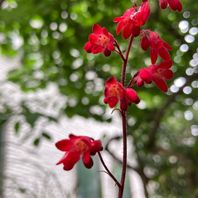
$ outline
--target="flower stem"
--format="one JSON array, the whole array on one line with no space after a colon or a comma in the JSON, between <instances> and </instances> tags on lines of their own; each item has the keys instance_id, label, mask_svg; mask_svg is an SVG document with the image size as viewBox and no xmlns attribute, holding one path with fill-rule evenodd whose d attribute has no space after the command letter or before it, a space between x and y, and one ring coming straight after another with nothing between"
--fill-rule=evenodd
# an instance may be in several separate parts
<instances>
[{"instance_id":1,"label":"flower stem","mask_svg":"<svg viewBox=\"0 0 198 198\"><path fill-rule=\"evenodd\" d=\"M125 179L126 175L127 161L127 129L126 116L126 112L124 111L123 110L121 114L122 118L122 122L123 138L123 156L122 171L121 181L120 183L121 185L119 189L118 198L122 198L124 189Z\"/></svg>"},{"instance_id":2,"label":"flower stem","mask_svg":"<svg viewBox=\"0 0 198 198\"><path fill-rule=\"evenodd\" d=\"M127 86L128 87L132 87L134 85L134 81L132 77Z\"/></svg>"},{"instance_id":3,"label":"flower stem","mask_svg":"<svg viewBox=\"0 0 198 198\"><path fill-rule=\"evenodd\" d=\"M121 50L117 41L115 39L115 46L117 47L118 51L116 51L120 56L124 62L125 60L125 58Z\"/></svg>"},{"instance_id":4,"label":"flower stem","mask_svg":"<svg viewBox=\"0 0 198 198\"><path fill-rule=\"evenodd\" d=\"M121 180L120 182L121 186L119 188L118 198L122 198L123 196L124 187L126 174L127 162L127 120L126 111L121 111L122 123L123 142L123 158L122 169ZM121 82L123 86L125 86L126 70L126 69L128 62L129 54L133 41L134 38L132 34L130 38L130 39L126 53L123 63L121 77Z\"/></svg>"},{"instance_id":5,"label":"flower stem","mask_svg":"<svg viewBox=\"0 0 198 198\"><path fill-rule=\"evenodd\" d=\"M118 181L111 172L106 165L104 161L100 152L98 152L99 158L103 166L107 172L110 177L112 178L119 188L121 188L121 186L119 182Z\"/></svg>"},{"instance_id":6,"label":"flower stem","mask_svg":"<svg viewBox=\"0 0 198 198\"><path fill-rule=\"evenodd\" d=\"M135 37L131 36L130 39L126 53L126 56L125 56L122 68L121 79L121 81L123 85L124 86L126 75L126 69L128 61L129 53L132 45L133 39Z\"/></svg>"}]
</instances>

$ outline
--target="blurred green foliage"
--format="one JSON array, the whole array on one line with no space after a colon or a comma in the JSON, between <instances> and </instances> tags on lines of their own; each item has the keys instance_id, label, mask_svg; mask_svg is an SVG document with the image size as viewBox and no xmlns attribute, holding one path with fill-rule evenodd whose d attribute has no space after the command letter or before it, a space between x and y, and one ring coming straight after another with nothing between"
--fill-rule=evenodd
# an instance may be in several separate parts
<instances>
[{"instance_id":1,"label":"blurred green foliage","mask_svg":"<svg viewBox=\"0 0 198 198\"><path fill-rule=\"evenodd\" d=\"M103 83L111 74L120 77L121 61L117 55L113 54L106 59L102 54L96 56L83 52L83 46L86 41L94 23L99 23L115 35L115 25L112 18L120 15L131 6L131 1L127 0L121 1L110 0L106 1L102 0L45 0L41 1L35 0L5 0L2 5L0 13L0 26L1 42L0 49L1 55L10 56L20 56L22 66L9 73L8 80L18 84L24 92L32 92L45 87L51 82L57 83L61 93L68 99L62 113L70 117L78 115L88 118L92 117L100 121L111 121L104 116L106 107L103 103ZM197 185L198 181L198 160L197 155L198 151L197 126L198 121L197 78L197 72L196 68L198 60L197 41L197 33L193 33L193 28L197 28L198 24L197 1L193 0L181 0L184 8L183 13L174 12L168 9L162 11L158 7L158 0L151 0L152 11L149 21L145 27L159 32L162 38L172 45L173 49L171 53L174 61L175 78L168 84L173 85L176 78L183 77L184 85L178 87L172 86L171 91L167 95L162 93L154 86L136 89L143 102L138 107L134 105L129 108L129 133L134 139L139 166L138 170L146 186L152 185L150 197L198 197ZM135 38L127 72L127 80L139 68L149 63L149 54L142 51L139 46L139 38ZM22 114L26 117L26 121L33 127L37 119L42 116L46 116L36 112L31 112L27 107L22 105ZM39 144L41 138L51 139L45 131L34 142L35 146ZM124 50L127 43L118 36L115 36ZM187 29L182 31L178 27L182 20L187 24ZM15 126L16 132L21 129L17 122ZM193 36L194 41L188 41L187 36ZM92 111L93 107L100 108L100 111ZM188 48L182 51L182 46ZM57 119L47 117L53 121Z\"/></svg>"}]
</instances>

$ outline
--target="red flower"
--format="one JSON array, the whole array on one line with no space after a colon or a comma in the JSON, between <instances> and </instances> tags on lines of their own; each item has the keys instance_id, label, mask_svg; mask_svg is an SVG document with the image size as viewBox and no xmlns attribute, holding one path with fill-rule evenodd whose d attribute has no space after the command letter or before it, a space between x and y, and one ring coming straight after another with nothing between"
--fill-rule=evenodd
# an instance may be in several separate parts
<instances>
[{"instance_id":1,"label":"red flower","mask_svg":"<svg viewBox=\"0 0 198 198\"><path fill-rule=\"evenodd\" d=\"M69 139L64 139L56 143L56 147L60 150L65 152L65 154L63 157L57 164L58 165L62 163L63 163L64 167L64 170L71 170L77 161L79 161L81 156L82 156L82 160L86 168L90 168L93 166L93 162L91 156L91 155L95 155L95 154L103 149L102 146L101 141L99 140L93 140L92 138L85 136L76 136L72 134L70 134L69 137Z\"/></svg>"},{"instance_id":2,"label":"red flower","mask_svg":"<svg viewBox=\"0 0 198 198\"><path fill-rule=\"evenodd\" d=\"M166 80L170 80L173 76L173 72L169 69L172 65L172 61L170 60L168 61L162 62L158 65L151 65L148 67L140 69L135 75L133 80L139 87L143 85L145 83L149 84L153 82L156 84L159 89L165 92L168 90L168 87L166 83Z\"/></svg>"},{"instance_id":3,"label":"red flower","mask_svg":"<svg viewBox=\"0 0 198 198\"><path fill-rule=\"evenodd\" d=\"M119 34L122 30L122 34L123 38L127 39L128 38L132 35L134 36L138 36L140 32L140 28L143 24L144 25L150 14L150 8L149 3L150 2L146 1L142 3L140 7L134 6L131 8L125 11L125 12L122 16L114 18L114 22L118 23L116 31L116 34Z\"/></svg>"},{"instance_id":4,"label":"red flower","mask_svg":"<svg viewBox=\"0 0 198 198\"><path fill-rule=\"evenodd\" d=\"M141 32L141 46L143 50L147 50L150 46L150 55L152 64L156 64L155 63L157 59L158 55L164 60L170 60L170 55L168 51L172 49L170 45L166 42L160 38L157 32L153 32L149 30L144 30L142 31Z\"/></svg>"},{"instance_id":5,"label":"red flower","mask_svg":"<svg viewBox=\"0 0 198 198\"><path fill-rule=\"evenodd\" d=\"M115 107L118 102L120 102L120 109L123 110L127 110L128 106L132 103L139 103L140 100L135 90L131 89L132 88L128 88L122 87L124 86L113 77L111 77L106 81L105 88L104 96L105 94L104 103L109 104L109 105L111 108Z\"/></svg>"},{"instance_id":6,"label":"red flower","mask_svg":"<svg viewBox=\"0 0 198 198\"><path fill-rule=\"evenodd\" d=\"M175 10L182 11L182 5L180 1L181 0L159 0L160 7L163 9L167 8L169 6L172 10L177 11Z\"/></svg>"},{"instance_id":7,"label":"red flower","mask_svg":"<svg viewBox=\"0 0 198 198\"><path fill-rule=\"evenodd\" d=\"M85 44L84 48L88 53L92 53L95 54L103 52L105 56L109 56L111 53L111 51L114 51L114 38L112 34L108 32L106 28L102 27L97 24L96 24L94 25L93 26L93 34L92 32L89 36L89 41Z\"/></svg>"}]
</instances>

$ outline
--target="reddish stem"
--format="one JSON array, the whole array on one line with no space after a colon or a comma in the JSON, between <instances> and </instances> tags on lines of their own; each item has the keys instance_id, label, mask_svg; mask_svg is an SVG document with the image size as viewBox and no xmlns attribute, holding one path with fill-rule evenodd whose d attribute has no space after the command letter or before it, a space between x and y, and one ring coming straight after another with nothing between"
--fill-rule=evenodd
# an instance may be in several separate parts
<instances>
[{"instance_id":1,"label":"reddish stem","mask_svg":"<svg viewBox=\"0 0 198 198\"><path fill-rule=\"evenodd\" d=\"M134 84L134 79L132 77L127 86L128 87L132 87Z\"/></svg>"},{"instance_id":2,"label":"reddish stem","mask_svg":"<svg viewBox=\"0 0 198 198\"><path fill-rule=\"evenodd\" d=\"M119 189L118 198L122 198L124 189L125 179L126 175L127 161L127 129L126 116L126 112L124 111L121 112L122 119L122 123L123 137L123 159L122 170L121 183L120 181L121 187Z\"/></svg>"},{"instance_id":3,"label":"reddish stem","mask_svg":"<svg viewBox=\"0 0 198 198\"><path fill-rule=\"evenodd\" d=\"M125 58L121 50L117 41L115 39L115 46L117 47L118 51L115 50L120 56L124 62L125 60Z\"/></svg>"},{"instance_id":4,"label":"reddish stem","mask_svg":"<svg viewBox=\"0 0 198 198\"><path fill-rule=\"evenodd\" d=\"M126 69L128 61L129 54L133 40L134 37L132 36L131 35L130 39L126 53L126 55L123 63L121 77L121 81L124 87L126 75Z\"/></svg>"},{"instance_id":5,"label":"reddish stem","mask_svg":"<svg viewBox=\"0 0 198 198\"><path fill-rule=\"evenodd\" d=\"M124 187L126 174L127 162L127 122L126 111L121 111L122 123L123 141L123 158L122 171L121 180L120 182L121 186L119 188L118 198L122 198L123 196ZM126 70L127 65L128 63L129 53L132 45L133 39L135 37L131 36L130 39L126 53L126 55L123 63L121 77L121 81L123 86L125 86Z\"/></svg>"},{"instance_id":6,"label":"reddish stem","mask_svg":"<svg viewBox=\"0 0 198 198\"><path fill-rule=\"evenodd\" d=\"M104 161L100 152L98 152L99 158L103 166L107 172L110 177L112 178L119 188L121 188L121 186L119 182L118 181L111 172L106 165Z\"/></svg>"}]
</instances>

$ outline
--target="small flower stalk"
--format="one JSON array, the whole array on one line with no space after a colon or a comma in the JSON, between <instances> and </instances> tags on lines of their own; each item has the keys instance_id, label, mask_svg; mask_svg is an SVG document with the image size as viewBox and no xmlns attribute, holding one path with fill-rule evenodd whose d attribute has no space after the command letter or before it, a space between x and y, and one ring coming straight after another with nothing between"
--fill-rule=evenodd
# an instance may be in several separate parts
<instances>
[{"instance_id":1,"label":"small flower stalk","mask_svg":"<svg viewBox=\"0 0 198 198\"><path fill-rule=\"evenodd\" d=\"M94 140L93 138L86 136L79 136L70 134L68 138L59 141L55 144L57 148L64 153L63 157L58 161L57 165L63 164L63 169L67 171L71 170L80 159L86 168L90 169L94 165L92 157L97 154L105 170L115 183L118 189L118 198L122 198L125 184L125 180L127 165L127 112L131 105L135 105L139 103L141 99L138 95L138 90L146 86L148 84L154 84L160 91L165 92L169 91L167 81L173 78L173 73L172 69L173 63L171 59L171 52L172 48L169 43L161 38L158 33L149 29L144 29L144 24L149 20L150 12L150 4L149 0L143 0L140 5L135 4L125 11L122 16L115 17L113 21L117 24L115 32L119 37L120 33L124 41L128 43L128 47L123 52L113 34L108 31L107 28L103 27L98 24L93 24L92 31L88 37L88 41L84 44L84 49L87 53L98 54L102 53L106 57L110 56L113 52L118 54L121 60L120 68L121 78L120 80L117 76L110 76L106 81L104 87L104 104L107 104L111 108L118 108L122 122L123 151L122 166L122 172L119 180L112 174L102 157L103 146L101 140ZM126 82L126 69L129 63L131 64L129 58L129 54L133 45L133 41L139 36L140 41L139 46L145 52L149 51L150 60L151 64L140 67L132 77L129 82ZM180 0L159 0L159 5L161 9L169 8L174 11L182 11L182 5Z\"/></svg>"}]
</instances>

